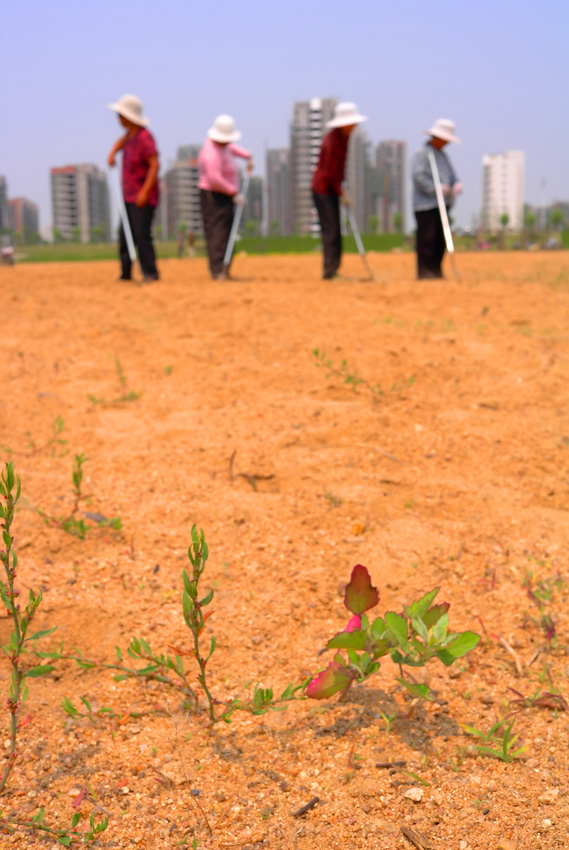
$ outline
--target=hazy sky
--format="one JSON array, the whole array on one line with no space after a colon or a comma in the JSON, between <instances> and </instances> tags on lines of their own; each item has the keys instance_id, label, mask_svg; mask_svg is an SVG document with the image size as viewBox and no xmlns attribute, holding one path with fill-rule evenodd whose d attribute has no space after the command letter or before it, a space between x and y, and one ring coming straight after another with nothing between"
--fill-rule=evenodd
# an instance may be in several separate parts
<instances>
[{"instance_id":1,"label":"hazy sky","mask_svg":"<svg viewBox=\"0 0 569 850\"><path fill-rule=\"evenodd\" d=\"M0 174L7 176L10 196L23 195L39 203L42 228L50 222L49 167L80 162L105 164L107 152L120 133L116 116L104 107L125 92L140 95L158 143L164 168L180 144L201 143L216 114L232 113L263 173L263 146L286 146L293 101L321 95L354 101L370 119L365 128L372 141L396 137L407 141L410 155L423 140L422 132L439 116L455 119L462 144L448 149L465 191L455 211L458 223L465 225L480 208L481 155L506 149L524 149L526 156L526 202L540 203L542 178L546 178L545 200L569 199L569 113L567 109L569 18L569 0L471 0L467 3L445 0L353 0L349 2L314 0L249 0L245 3L225 0L163 0L159 2L115 0L12 1L4 4L2 15L2 113L0 121Z\"/></svg>"}]
</instances>

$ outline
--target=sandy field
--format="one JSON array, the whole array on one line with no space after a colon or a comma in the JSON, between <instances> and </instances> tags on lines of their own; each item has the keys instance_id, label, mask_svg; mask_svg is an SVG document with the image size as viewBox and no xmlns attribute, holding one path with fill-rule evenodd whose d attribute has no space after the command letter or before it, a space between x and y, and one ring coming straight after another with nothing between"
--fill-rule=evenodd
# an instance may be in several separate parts
<instances>
[{"instance_id":1,"label":"sandy field","mask_svg":"<svg viewBox=\"0 0 569 850\"><path fill-rule=\"evenodd\" d=\"M158 682L115 680L109 669L80 670L71 660L59 661L53 674L31 681L16 766L1 804L4 815L29 816L44 806L47 824L67 827L78 809L85 829L91 812L109 812L109 826L96 847L282 849L413 848L404 828L421 850L560 850L569 846L568 676L569 412L569 253L546 254L459 254L462 280L416 282L411 255L371 255L376 283L364 283L358 256L344 259L345 281L322 282L318 257L236 258L233 282L211 282L203 260L162 261L160 283L142 287L117 282L117 263L23 265L0 269L2 391L0 405L0 461L13 460L24 494L14 526L20 587L43 589L37 628L59 626L41 648L78 647L88 658L111 663L134 636L145 638L156 653L191 643L181 609L182 576L193 523L204 530L211 554L203 581L216 592L202 639L214 634L218 645L209 665L210 689L219 700L248 695L259 681L278 692L316 672L331 658L322 647L348 620L341 593L355 563L366 564L381 595L377 613L398 609L437 585L450 605L450 626L482 633L480 647L448 670L437 662L416 673L436 694L434 702L418 702L396 682L397 670L388 658L375 678L352 688L346 700L304 701L259 717L238 713L231 724L210 727L201 697L198 713L185 711L178 691ZM83 540L45 522L37 511L60 517L72 510L72 457L86 454L80 511L122 518L122 530L92 527ZM514 710L522 755L510 763L478 753L464 723L484 732ZM67 717L60 705L66 696L81 709L81 697L120 716ZM0 837L0 847L33 848L53 844L21 831ZM365 380L355 386L316 364L315 347L339 369ZM1 708L0 769L5 758L9 714ZM10 684L6 660L0 662L0 704ZM0 639L7 641L11 621L0 614ZM302 816L295 813L316 796L320 801Z\"/></svg>"}]
</instances>

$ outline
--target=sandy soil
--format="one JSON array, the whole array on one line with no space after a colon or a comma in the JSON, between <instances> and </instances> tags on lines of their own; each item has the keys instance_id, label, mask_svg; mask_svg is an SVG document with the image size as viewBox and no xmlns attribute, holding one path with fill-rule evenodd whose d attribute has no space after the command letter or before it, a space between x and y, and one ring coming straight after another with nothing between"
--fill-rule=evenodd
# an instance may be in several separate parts
<instances>
[{"instance_id":1,"label":"sandy soil","mask_svg":"<svg viewBox=\"0 0 569 850\"><path fill-rule=\"evenodd\" d=\"M485 730L512 710L513 688L526 696L539 689L567 694L569 447L569 255L558 252L546 255L458 255L463 281L415 282L412 256L371 256L378 282L363 283L358 256L347 257L343 270L355 280L322 283L318 258L237 258L233 272L242 279L224 284L210 282L203 261L163 261L161 283L141 288L116 282L116 263L30 265L0 270L2 389L0 408L0 460L14 460L29 510L21 510L14 526L22 586L44 589L38 627L59 625L46 646L80 647L89 657L108 661L137 634L158 651L189 642L181 612L181 577L193 522L204 528L211 552L206 575L216 594L204 638L213 632L219 644L210 667L212 691L220 698L249 693L256 681L280 689L317 671L328 658L317 653L348 618L339 591L357 562L367 565L381 593L379 614L438 585L450 606L451 627L488 632L480 647L453 669L434 664L427 674L438 701L419 705L397 684L391 662L344 701L304 702L263 717L237 716L232 725L208 728L206 713L186 714L175 691L61 663L53 675L32 682L18 761L2 810L23 815L45 805L47 822L68 825L77 791L87 783L112 818L98 846L160 848L196 840L197 847L392 848L412 846L399 829L411 826L441 850L569 847L568 713L537 705L520 710L515 726L528 750L511 765L477 754L461 723ZM71 461L76 452L86 453L83 510L122 517L123 531L91 530L84 541L45 525L35 508L60 516L71 508ZM64 696L123 711L168 710L128 721L68 719L59 706ZM361 384L355 389L315 366L315 348L383 390L380 397ZM137 399L121 403L115 357ZM0 836L0 846L40 847L39 839ZM64 419L66 444L48 445L57 416ZM552 616L557 636L548 644L539 616ZM317 795L321 802L300 818L292 814ZM528 594L528 583L543 596L542 612ZM406 772L377 766L390 760L404 761ZM0 690L8 688L8 667L1 662ZM421 803L404 797L411 788L422 789ZM0 637L6 641L11 624L0 618ZM93 807L85 800L80 809L87 818Z\"/></svg>"}]
</instances>

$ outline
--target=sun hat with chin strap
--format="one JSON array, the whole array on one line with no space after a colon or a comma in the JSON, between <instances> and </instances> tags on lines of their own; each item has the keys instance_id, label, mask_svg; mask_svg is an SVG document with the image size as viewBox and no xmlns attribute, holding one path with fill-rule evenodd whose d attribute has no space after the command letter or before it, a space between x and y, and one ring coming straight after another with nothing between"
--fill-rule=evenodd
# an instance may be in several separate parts
<instances>
[{"instance_id":1,"label":"sun hat with chin strap","mask_svg":"<svg viewBox=\"0 0 569 850\"><path fill-rule=\"evenodd\" d=\"M141 99L134 95L127 94L122 96L116 103L109 104L108 108L116 112L133 123L142 127L147 127L150 123L148 118L143 115L143 105Z\"/></svg>"}]
</instances>

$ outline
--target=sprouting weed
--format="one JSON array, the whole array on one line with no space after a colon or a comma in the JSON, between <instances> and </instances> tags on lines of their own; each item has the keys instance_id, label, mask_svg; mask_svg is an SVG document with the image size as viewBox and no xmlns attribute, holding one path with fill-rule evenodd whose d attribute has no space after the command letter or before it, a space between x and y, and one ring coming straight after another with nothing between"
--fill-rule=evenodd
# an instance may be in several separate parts
<instances>
[{"instance_id":1,"label":"sprouting weed","mask_svg":"<svg viewBox=\"0 0 569 850\"><path fill-rule=\"evenodd\" d=\"M401 676L398 680L415 697L433 699L426 685L412 681L403 674L403 666L422 667L435 657L448 667L475 648L481 638L473 632L454 632L449 629L448 603L433 604L440 588L434 589L408 606L404 606L402 613L388 611L383 617L378 617L371 622L365 612L378 604L379 594L371 582L370 574L365 566L357 565L345 590L344 605L353 614L346 627L328 642L327 648L337 650L333 661L323 670L311 679L306 689L307 697L317 699L329 698L337 693L346 694L352 685L364 681L379 670L381 658L388 655L399 668Z\"/></svg>"},{"instance_id":2,"label":"sprouting weed","mask_svg":"<svg viewBox=\"0 0 569 850\"><path fill-rule=\"evenodd\" d=\"M510 763L521 756L527 750L526 746L515 748L516 743L521 733L512 734L512 730L515 722L515 717L508 723L504 719L495 724L485 733L471 726L464 725L463 728L467 734L483 739L486 745L480 746L476 745L475 749L483 755L489 756L497 758L506 763Z\"/></svg>"},{"instance_id":3,"label":"sprouting weed","mask_svg":"<svg viewBox=\"0 0 569 850\"><path fill-rule=\"evenodd\" d=\"M379 382L375 384L371 383L357 373L357 371L350 371L346 359L342 360L339 367L335 366L332 360L326 356L326 353L317 348L312 351L315 358L315 366L327 369L326 379L333 376L342 378L345 383L352 386L353 390L356 391L358 386L363 385L371 394L374 402L377 402L383 394L383 390Z\"/></svg>"}]
</instances>

